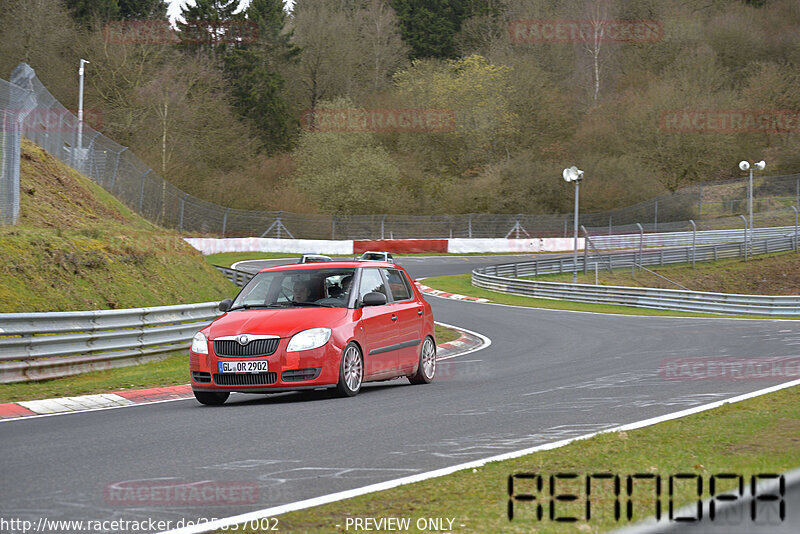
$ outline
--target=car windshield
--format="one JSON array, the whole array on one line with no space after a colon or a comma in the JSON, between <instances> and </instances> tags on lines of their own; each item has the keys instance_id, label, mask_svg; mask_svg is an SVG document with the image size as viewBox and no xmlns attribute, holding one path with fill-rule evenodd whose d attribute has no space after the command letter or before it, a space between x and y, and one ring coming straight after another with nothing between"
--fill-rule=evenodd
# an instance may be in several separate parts
<instances>
[{"instance_id":1,"label":"car windshield","mask_svg":"<svg viewBox=\"0 0 800 534\"><path fill-rule=\"evenodd\" d=\"M269 271L256 274L235 299L230 309L280 308L297 307L333 307L344 308L348 305L354 269L329 269L304 269Z\"/></svg>"},{"instance_id":2,"label":"car windshield","mask_svg":"<svg viewBox=\"0 0 800 534\"><path fill-rule=\"evenodd\" d=\"M362 259L367 260L373 260L382 261L386 259L386 255L382 253L365 253L362 255Z\"/></svg>"}]
</instances>

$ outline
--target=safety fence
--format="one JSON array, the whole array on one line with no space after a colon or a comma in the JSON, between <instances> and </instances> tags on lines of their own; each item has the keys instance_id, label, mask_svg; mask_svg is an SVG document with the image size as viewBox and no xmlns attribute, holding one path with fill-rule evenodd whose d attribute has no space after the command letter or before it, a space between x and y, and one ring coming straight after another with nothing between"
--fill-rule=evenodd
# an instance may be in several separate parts
<instances>
[{"instance_id":1,"label":"safety fence","mask_svg":"<svg viewBox=\"0 0 800 534\"><path fill-rule=\"evenodd\" d=\"M217 302L195 304L113 310L31 313L0 313L0 383L40 380L73 375L88 371L128 366L162 358L167 353L182 350L188 351L190 341L197 332L220 314Z\"/></svg>"},{"instance_id":2,"label":"safety fence","mask_svg":"<svg viewBox=\"0 0 800 534\"><path fill-rule=\"evenodd\" d=\"M684 289L662 289L642 287L628 287L550 282L521 278L528 276L579 271L609 270L625 268L636 269L648 265L663 265L742 257L746 254L763 254L798 249L798 240L793 236L760 240L746 247L746 243L735 243L613 253L583 254L574 259L569 257L493 265L475 269L472 273L472 284L477 287L511 294L591 303L612 304L646 308L728 314L749 314L780 317L800 316L800 296L779 296L745 295L692 291Z\"/></svg>"},{"instance_id":3,"label":"safety fence","mask_svg":"<svg viewBox=\"0 0 800 534\"><path fill-rule=\"evenodd\" d=\"M37 109L19 123L22 134L57 158L86 175L147 219L160 225L197 236L246 237L256 236L295 239L324 239L499 238L568 237L574 214L469 214L420 216L391 214L350 215L338 214L304 214L287 211L262 211L233 209L197 198L173 186L131 151L81 121L52 96L28 64L22 63L14 69L10 83L0 83L0 109L15 110L13 103L3 104L3 94L23 93L28 106ZM616 234L636 232L636 223L640 223L646 232L666 232L688 229L689 219L694 219L700 229L735 228L739 223L738 215L746 211L745 180L724 182L724 190L732 193L722 194L709 183L699 184L616 210L580 214L580 222L594 234ZM754 212L765 217L764 224L771 226L791 224L788 206L800 204L800 174L780 176L757 176L754 182Z\"/></svg>"}]
</instances>

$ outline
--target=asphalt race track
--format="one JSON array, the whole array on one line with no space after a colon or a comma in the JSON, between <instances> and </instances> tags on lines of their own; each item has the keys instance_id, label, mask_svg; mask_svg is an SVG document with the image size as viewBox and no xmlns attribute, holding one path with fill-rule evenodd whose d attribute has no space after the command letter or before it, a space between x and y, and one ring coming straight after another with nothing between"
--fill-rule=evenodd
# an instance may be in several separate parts
<instances>
[{"instance_id":1,"label":"asphalt race track","mask_svg":"<svg viewBox=\"0 0 800 534\"><path fill-rule=\"evenodd\" d=\"M4 456L0 468L0 516L37 521L41 519L187 519L225 517L444 467L650 418L771 386L789 379L715 380L666 380L658 371L664 359L698 357L733 358L797 357L800 353L800 332L794 322L776 321L617 316L519 308L430 298L437 320L478 332L492 339L490 348L441 363L439 378L429 385L411 387L405 379L367 386L353 399L332 398L323 392L287 393L264 396L235 395L222 407L201 407L194 399L92 412L0 422L0 447ZM108 487L127 481L189 483L207 481L257 486L257 498L248 504L190 506L159 502L141 505L116 502ZM413 277L469 272L476 263L490 261L484 255L466 259L406 258L400 260ZM497 487L499 497L506 495L505 485ZM512 261L507 255L490 262Z\"/></svg>"}]
</instances>

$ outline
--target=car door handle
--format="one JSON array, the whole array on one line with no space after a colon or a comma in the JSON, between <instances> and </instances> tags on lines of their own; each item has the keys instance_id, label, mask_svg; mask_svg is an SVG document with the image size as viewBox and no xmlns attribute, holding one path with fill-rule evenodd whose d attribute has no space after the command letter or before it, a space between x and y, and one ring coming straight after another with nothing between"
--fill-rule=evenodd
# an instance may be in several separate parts
<instances>
[{"instance_id":1,"label":"car door handle","mask_svg":"<svg viewBox=\"0 0 800 534\"><path fill-rule=\"evenodd\" d=\"M397 321L398 317L395 315L394 314L391 318L392 321Z\"/></svg>"},{"instance_id":2,"label":"car door handle","mask_svg":"<svg viewBox=\"0 0 800 534\"><path fill-rule=\"evenodd\" d=\"M423 310L418 310L417 312L419 316L422 316L423 314Z\"/></svg>"}]
</instances>

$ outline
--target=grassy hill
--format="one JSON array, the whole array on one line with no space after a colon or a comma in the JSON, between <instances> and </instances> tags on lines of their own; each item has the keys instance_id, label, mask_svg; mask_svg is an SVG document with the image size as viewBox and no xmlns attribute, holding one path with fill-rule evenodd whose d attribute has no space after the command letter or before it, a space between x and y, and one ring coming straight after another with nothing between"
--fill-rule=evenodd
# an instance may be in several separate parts
<instances>
[{"instance_id":1,"label":"grassy hill","mask_svg":"<svg viewBox=\"0 0 800 534\"><path fill-rule=\"evenodd\" d=\"M175 232L155 226L134 213L90 180L66 166L29 141L23 141L21 157L21 209L19 225L11 227L0 227L0 311L12 312L87 310L165 305L220 300L235 293L236 288L226 280Z\"/></svg>"}]
</instances>

